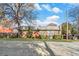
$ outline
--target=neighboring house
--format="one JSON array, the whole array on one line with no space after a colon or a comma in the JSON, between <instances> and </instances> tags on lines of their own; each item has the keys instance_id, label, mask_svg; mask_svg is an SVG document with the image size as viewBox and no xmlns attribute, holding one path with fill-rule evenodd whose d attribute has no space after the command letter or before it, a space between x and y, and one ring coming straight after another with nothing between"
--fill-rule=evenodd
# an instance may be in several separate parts
<instances>
[{"instance_id":1,"label":"neighboring house","mask_svg":"<svg viewBox=\"0 0 79 59\"><path fill-rule=\"evenodd\" d=\"M55 24L51 23L46 26L43 26L39 27L40 31L40 34L45 35L51 36L54 35L60 35L61 34L60 27L59 27Z\"/></svg>"},{"instance_id":2,"label":"neighboring house","mask_svg":"<svg viewBox=\"0 0 79 59\"><path fill-rule=\"evenodd\" d=\"M9 20L5 18L1 20L0 21L0 33L17 33L18 32L17 29L16 30L13 26L13 21L11 20Z\"/></svg>"},{"instance_id":3,"label":"neighboring house","mask_svg":"<svg viewBox=\"0 0 79 59\"><path fill-rule=\"evenodd\" d=\"M4 27L2 26L0 26L0 33L12 33L13 31L13 29Z\"/></svg>"},{"instance_id":4,"label":"neighboring house","mask_svg":"<svg viewBox=\"0 0 79 59\"><path fill-rule=\"evenodd\" d=\"M31 28L33 32L34 35L34 31L35 32L39 32L39 35L50 36L57 35L61 35L61 32L60 27L59 27L55 24L51 23L46 26L39 26L36 28L31 26ZM29 35L27 34L28 30L28 26L21 26L21 28L23 31L24 34L26 31L26 35ZM35 33L36 36L38 34L36 33Z\"/></svg>"},{"instance_id":5,"label":"neighboring house","mask_svg":"<svg viewBox=\"0 0 79 59\"><path fill-rule=\"evenodd\" d=\"M60 27L59 28L56 24L50 23L49 25L48 23L47 30L50 30L48 31L50 35L60 35L61 34Z\"/></svg>"}]
</instances>

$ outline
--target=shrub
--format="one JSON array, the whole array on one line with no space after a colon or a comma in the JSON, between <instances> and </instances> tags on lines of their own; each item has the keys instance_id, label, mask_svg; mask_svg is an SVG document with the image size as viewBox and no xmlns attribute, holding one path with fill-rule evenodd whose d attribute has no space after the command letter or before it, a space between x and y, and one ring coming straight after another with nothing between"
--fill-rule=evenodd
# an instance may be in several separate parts
<instances>
[{"instance_id":1,"label":"shrub","mask_svg":"<svg viewBox=\"0 0 79 59\"><path fill-rule=\"evenodd\" d=\"M9 38L18 38L18 34L16 33L11 33L13 34L9 34Z\"/></svg>"},{"instance_id":2,"label":"shrub","mask_svg":"<svg viewBox=\"0 0 79 59\"><path fill-rule=\"evenodd\" d=\"M62 35L54 35L53 38L54 39L60 40L64 38L63 37Z\"/></svg>"},{"instance_id":3,"label":"shrub","mask_svg":"<svg viewBox=\"0 0 79 59\"><path fill-rule=\"evenodd\" d=\"M44 40L48 38L44 35L40 35L40 39Z\"/></svg>"}]
</instances>

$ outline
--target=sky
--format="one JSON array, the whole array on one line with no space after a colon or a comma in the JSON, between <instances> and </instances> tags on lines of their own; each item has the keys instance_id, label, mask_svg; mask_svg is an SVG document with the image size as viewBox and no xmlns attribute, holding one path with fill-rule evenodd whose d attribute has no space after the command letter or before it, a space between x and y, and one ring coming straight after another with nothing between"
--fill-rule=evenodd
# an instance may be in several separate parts
<instances>
[{"instance_id":1,"label":"sky","mask_svg":"<svg viewBox=\"0 0 79 59\"><path fill-rule=\"evenodd\" d=\"M69 23L72 18L68 18L67 12L69 12L67 11L74 7L79 5L79 3L34 3L35 8L35 12L37 12L37 19L35 20L36 22L36 26L46 26L51 23L57 24L58 26L67 21L68 19ZM23 25L24 25L25 27L26 23L24 20L22 24ZM10 16L5 16L7 17L11 19Z\"/></svg>"},{"instance_id":2,"label":"sky","mask_svg":"<svg viewBox=\"0 0 79 59\"><path fill-rule=\"evenodd\" d=\"M36 10L36 11L38 14L37 20L35 21L37 21L37 25L45 26L51 23L55 23L55 24L59 25L67 21L68 20L66 19L71 20L67 18L67 12L66 14L67 10L70 10L68 9L73 8L73 6L79 5L75 3L73 4L72 2L71 4L67 3L37 3L35 4Z\"/></svg>"}]
</instances>

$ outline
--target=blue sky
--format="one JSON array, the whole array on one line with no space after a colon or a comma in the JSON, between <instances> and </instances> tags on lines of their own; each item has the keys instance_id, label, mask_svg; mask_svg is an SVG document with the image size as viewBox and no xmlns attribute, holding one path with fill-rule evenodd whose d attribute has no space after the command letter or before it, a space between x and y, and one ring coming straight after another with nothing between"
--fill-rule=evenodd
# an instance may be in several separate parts
<instances>
[{"instance_id":1,"label":"blue sky","mask_svg":"<svg viewBox=\"0 0 79 59\"><path fill-rule=\"evenodd\" d=\"M37 26L42 25L40 26L45 26L51 23L56 23L54 24L60 25L68 20L67 19L69 20L68 21L72 20L69 18L68 19L67 17L67 12L66 14L67 10L68 10L74 7L74 6L78 6L79 4L73 3L35 3L34 5L36 9L35 8L35 12L39 13L38 14L38 16L36 20ZM25 21L24 21L22 25L27 25ZM5 16L8 17L11 19L9 16Z\"/></svg>"},{"instance_id":2,"label":"blue sky","mask_svg":"<svg viewBox=\"0 0 79 59\"><path fill-rule=\"evenodd\" d=\"M58 25L63 24L61 23L66 22L66 13L67 9L71 8L76 5L78 4L73 3L75 4L62 3L40 3L38 4L39 3L35 4L36 10L38 13L37 24L40 25L48 25L50 23L54 23Z\"/></svg>"}]
</instances>

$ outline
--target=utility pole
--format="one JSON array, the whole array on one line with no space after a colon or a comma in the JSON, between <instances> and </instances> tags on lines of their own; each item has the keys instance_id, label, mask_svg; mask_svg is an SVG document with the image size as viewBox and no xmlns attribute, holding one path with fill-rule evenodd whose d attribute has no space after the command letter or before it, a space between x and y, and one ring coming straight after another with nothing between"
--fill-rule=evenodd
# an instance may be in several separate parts
<instances>
[{"instance_id":1,"label":"utility pole","mask_svg":"<svg viewBox=\"0 0 79 59\"><path fill-rule=\"evenodd\" d=\"M68 10L66 8L66 16L67 28L66 38L68 41Z\"/></svg>"}]
</instances>

